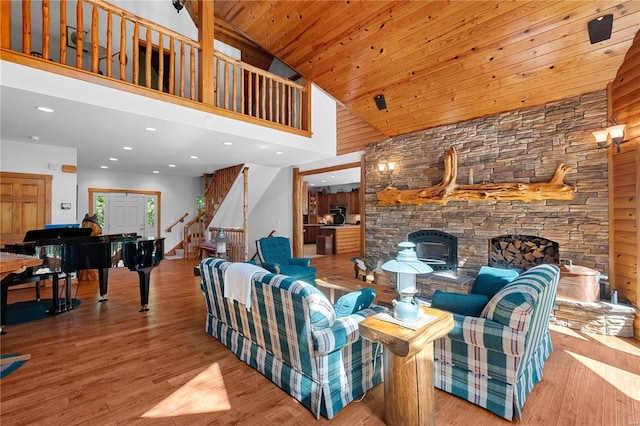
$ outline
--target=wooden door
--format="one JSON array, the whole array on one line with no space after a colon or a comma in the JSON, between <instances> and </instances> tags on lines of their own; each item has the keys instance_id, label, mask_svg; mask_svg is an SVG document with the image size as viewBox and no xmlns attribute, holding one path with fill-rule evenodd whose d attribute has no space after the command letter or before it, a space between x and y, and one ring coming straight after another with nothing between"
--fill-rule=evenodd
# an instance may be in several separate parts
<instances>
[{"instance_id":1,"label":"wooden door","mask_svg":"<svg viewBox=\"0 0 640 426\"><path fill-rule=\"evenodd\" d=\"M0 236L2 245L22 242L27 231L33 229L42 229L46 223L51 223L51 191L52 175L29 174L6 172L0 172Z\"/></svg>"}]
</instances>

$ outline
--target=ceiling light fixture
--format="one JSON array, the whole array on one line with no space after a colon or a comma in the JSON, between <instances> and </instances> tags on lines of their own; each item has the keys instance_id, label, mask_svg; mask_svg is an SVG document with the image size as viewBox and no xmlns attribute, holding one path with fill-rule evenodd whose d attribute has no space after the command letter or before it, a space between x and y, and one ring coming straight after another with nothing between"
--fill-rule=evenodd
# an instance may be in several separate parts
<instances>
[{"instance_id":1,"label":"ceiling light fixture","mask_svg":"<svg viewBox=\"0 0 640 426\"><path fill-rule=\"evenodd\" d=\"M168 167L173 168L177 167L176 166L175 164L169 164Z\"/></svg>"},{"instance_id":2,"label":"ceiling light fixture","mask_svg":"<svg viewBox=\"0 0 640 426\"><path fill-rule=\"evenodd\" d=\"M112 161L118 161L118 159L114 157L110 157L109 160Z\"/></svg>"},{"instance_id":3,"label":"ceiling light fixture","mask_svg":"<svg viewBox=\"0 0 640 426\"><path fill-rule=\"evenodd\" d=\"M36 109L42 112L45 112L50 113L55 111L51 108L42 106L40 106L36 107Z\"/></svg>"},{"instance_id":4,"label":"ceiling light fixture","mask_svg":"<svg viewBox=\"0 0 640 426\"><path fill-rule=\"evenodd\" d=\"M104 165L103 165L99 168L104 169L108 169L108 166Z\"/></svg>"},{"instance_id":5,"label":"ceiling light fixture","mask_svg":"<svg viewBox=\"0 0 640 426\"><path fill-rule=\"evenodd\" d=\"M154 175L155 174L159 174L160 172L157 170L153 170Z\"/></svg>"},{"instance_id":6,"label":"ceiling light fixture","mask_svg":"<svg viewBox=\"0 0 640 426\"><path fill-rule=\"evenodd\" d=\"M276 151L275 154L278 155L282 155L285 154L281 151Z\"/></svg>"},{"instance_id":7,"label":"ceiling light fixture","mask_svg":"<svg viewBox=\"0 0 640 426\"><path fill-rule=\"evenodd\" d=\"M29 136L30 139L35 141L39 141L40 139L40 137L38 136L33 135L35 136Z\"/></svg>"},{"instance_id":8,"label":"ceiling light fixture","mask_svg":"<svg viewBox=\"0 0 640 426\"><path fill-rule=\"evenodd\" d=\"M194 155L192 155L188 158L193 159L198 159L198 156Z\"/></svg>"},{"instance_id":9,"label":"ceiling light fixture","mask_svg":"<svg viewBox=\"0 0 640 426\"><path fill-rule=\"evenodd\" d=\"M150 132L154 132L158 130L157 129L153 127L145 127L145 131L146 130Z\"/></svg>"},{"instance_id":10,"label":"ceiling light fixture","mask_svg":"<svg viewBox=\"0 0 640 426\"><path fill-rule=\"evenodd\" d=\"M231 142L224 142L223 145L230 146L234 144Z\"/></svg>"},{"instance_id":11,"label":"ceiling light fixture","mask_svg":"<svg viewBox=\"0 0 640 426\"><path fill-rule=\"evenodd\" d=\"M128 146L125 146L121 149L129 151L133 150L133 148Z\"/></svg>"}]
</instances>

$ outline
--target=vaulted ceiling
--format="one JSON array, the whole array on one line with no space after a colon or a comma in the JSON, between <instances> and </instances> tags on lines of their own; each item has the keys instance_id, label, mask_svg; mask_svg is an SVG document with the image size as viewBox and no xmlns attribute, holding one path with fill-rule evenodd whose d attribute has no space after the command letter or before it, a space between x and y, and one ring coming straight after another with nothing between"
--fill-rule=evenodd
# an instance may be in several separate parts
<instances>
[{"instance_id":1,"label":"vaulted ceiling","mask_svg":"<svg viewBox=\"0 0 640 426\"><path fill-rule=\"evenodd\" d=\"M606 88L613 79L640 26L640 1L397 1L369 1L215 0L215 15L327 92L349 110L339 113L351 123L339 131L339 153L351 152L361 149L369 141L541 104ZM610 39L591 44L588 31L588 22L607 14L613 14L613 31ZM388 108L379 111L373 97L383 94ZM365 130L359 118L373 127Z\"/></svg>"}]
</instances>

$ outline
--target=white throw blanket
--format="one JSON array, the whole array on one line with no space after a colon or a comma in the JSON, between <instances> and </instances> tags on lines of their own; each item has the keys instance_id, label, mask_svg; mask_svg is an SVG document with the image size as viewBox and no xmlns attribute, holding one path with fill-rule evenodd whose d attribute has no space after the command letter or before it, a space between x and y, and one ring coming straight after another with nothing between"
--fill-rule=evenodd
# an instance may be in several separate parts
<instances>
[{"instance_id":1,"label":"white throw blanket","mask_svg":"<svg viewBox=\"0 0 640 426\"><path fill-rule=\"evenodd\" d=\"M252 279L254 275L259 272L269 273L268 271L259 266L248 263L231 263L226 269L224 275L224 296L232 300L235 300L246 306L247 310L250 310L251 304L251 297Z\"/></svg>"}]
</instances>

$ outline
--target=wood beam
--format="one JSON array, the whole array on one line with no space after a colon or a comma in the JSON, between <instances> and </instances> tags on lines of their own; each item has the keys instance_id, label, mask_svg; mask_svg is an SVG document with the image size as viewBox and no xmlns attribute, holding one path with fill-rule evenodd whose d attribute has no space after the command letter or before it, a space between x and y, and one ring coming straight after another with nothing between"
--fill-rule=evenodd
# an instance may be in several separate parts
<instances>
[{"instance_id":1,"label":"wood beam","mask_svg":"<svg viewBox=\"0 0 640 426\"><path fill-rule=\"evenodd\" d=\"M199 65L199 75L200 77L198 82L199 88L200 99L203 104L210 105L214 105L214 92L213 88L214 76L214 1L198 1L199 11L199 21L198 29L200 46L198 63Z\"/></svg>"},{"instance_id":2,"label":"wood beam","mask_svg":"<svg viewBox=\"0 0 640 426\"><path fill-rule=\"evenodd\" d=\"M453 146L445 153L444 164L444 172L442 182L427 188L400 190L390 185L382 191L377 192L378 205L383 206L407 204L420 205L427 203L436 203L444 206L450 201L525 201L553 199L560 200L571 200L575 197L574 187L564 184L564 178L572 167L559 164L551 180L547 182L525 184L519 182L489 183L462 185L456 184L457 174L457 152Z\"/></svg>"}]
</instances>

